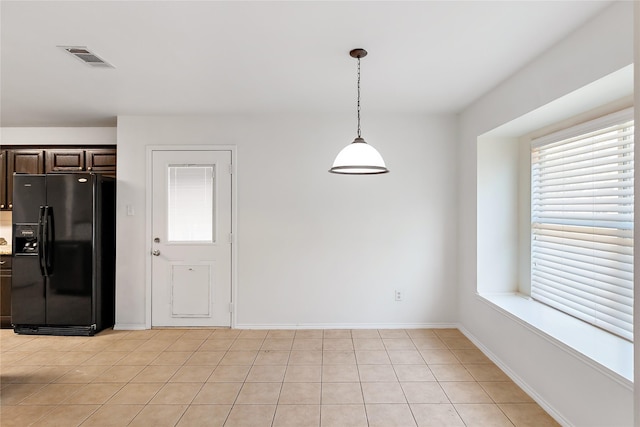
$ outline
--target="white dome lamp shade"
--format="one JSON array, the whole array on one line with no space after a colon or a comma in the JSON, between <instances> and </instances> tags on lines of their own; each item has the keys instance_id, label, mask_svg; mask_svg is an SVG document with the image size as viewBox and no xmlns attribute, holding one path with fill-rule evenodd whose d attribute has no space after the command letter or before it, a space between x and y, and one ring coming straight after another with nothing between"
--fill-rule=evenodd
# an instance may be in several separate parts
<instances>
[{"instance_id":1,"label":"white dome lamp shade","mask_svg":"<svg viewBox=\"0 0 640 427\"><path fill-rule=\"evenodd\" d=\"M341 174L379 174L389 172L382 157L376 149L370 145L366 143L364 139L359 137L340 151L336 157L330 172Z\"/></svg>"},{"instance_id":2,"label":"white dome lamp shade","mask_svg":"<svg viewBox=\"0 0 640 427\"><path fill-rule=\"evenodd\" d=\"M382 157L376 149L370 145L361 137L360 118L360 59L368 54L365 49L354 49L350 51L350 56L358 59L357 76L357 136L354 141L340 151L336 157L332 167L329 172L339 174L364 175L389 173L389 172Z\"/></svg>"}]
</instances>

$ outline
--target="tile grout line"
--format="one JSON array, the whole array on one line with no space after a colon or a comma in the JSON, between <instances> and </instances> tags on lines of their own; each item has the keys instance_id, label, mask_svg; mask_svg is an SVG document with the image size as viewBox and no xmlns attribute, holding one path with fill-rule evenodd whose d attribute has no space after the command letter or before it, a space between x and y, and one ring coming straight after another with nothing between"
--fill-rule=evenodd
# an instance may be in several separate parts
<instances>
[{"instance_id":1,"label":"tile grout line","mask_svg":"<svg viewBox=\"0 0 640 427\"><path fill-rule=\"evenodd\" d=\"M322 426L322 419L323 409L322 411L323 403L323 387L324 379L323 381L324 371L324 330L321 330L322 335L321 338L320 362L320 388L321 386L320 394L319 421L318 419L319 426Z\"/></svg>"},{"instance_id":2,"label":"tile grout line","mask_svg":"<svg viewBox=\"0 0 640 427\"><path fill-rule=\"evenodd\" d=\"M273 427L278 410L279 403L282 393L282 389L284 388L284 384L289 364L289 360L291 356L291 352L293 347L293 342L295 339L295 333L293 339L292 337L291 347L289 351L289 354L287 358L287 362L285 366L285 372L284 372L279 392L274 411L272 418L271 425Z\"/></svg>"},{"instance_id":3,"label":"tile grout line","mask_svg":"<svg viewBox=\"0 0 640 427\"><path fill-rule=\"evenodd\" d=\"M354 350L354 356L356 364L356 369L358 373L358 377L360 388L360 390L362 395L364 414L365 412L365 419L368 427L370 425L369 418L369 414L368 414L364 391L362 383L363 383L362 378L360 374L360 364L358 363L357 354L355 348L355 344L353 341L353 331L351 332L352 338L352 343Z\"/></svg>"},{"instance_id":4,"label":"tile grout line","mask_svg":"<svg viewBox=\"0 0 640 427\"><path fill-rule=\"evenodd\" d=\"M418 421L415 415L405 391L399 378L397 375L397 372L395 368L395 365L391 365L394 366L394 372L396 373L396 377L398 381L399 382L404 395L405 395L405 400L407 401L407 405L411 414L416 425L417 426L419 425ZM425 366L427 366L426 361L422 355L418 350L417 346L415 343L414 339L407 333L415 349L418 353L425 364Z\"/></svg>"},{"instance_id":5,"label":"tile grout line","mask_svg":"<svg viewBox=\"0 0 640 427\"><path fill-rule=\"evenodd\" d=\"M231 405L222 425L226 425L227 421L228 421L235 406L238 398L246 382L246 379L251 369L250 367L249 370L244 378L242 384L239 389L233 402ZM240 337L241 333L237 334L233 341L230 345L222 359L220 360L221 362L231 350L231 349L239 337ZM219 363L218 366L220 366Z\"/></svg>"}]
</instances>

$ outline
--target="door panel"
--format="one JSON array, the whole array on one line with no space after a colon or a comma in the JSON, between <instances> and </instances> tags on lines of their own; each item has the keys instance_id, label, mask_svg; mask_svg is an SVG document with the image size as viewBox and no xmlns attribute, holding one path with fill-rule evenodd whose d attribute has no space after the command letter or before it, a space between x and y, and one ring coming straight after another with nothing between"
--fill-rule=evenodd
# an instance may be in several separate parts
<instances>
[{"instance_id":1,"label":"door panel","mask_svg":"<svg viewBox=\"0 0 640 427\"><path fill-rule=\"evenodd\" d=\"M88 174L71 174L57 175L53 174L47 176L47 204L50 208L51 215L49 221L55 222L55 234L51 237L52 266L47 282L47 323L53 325L88 325L93 323L91 306L92 302L92 276L93 195L92 176Z\"/></svg>"},{"instance_id":2,"label":"door panel","mask_svg":"<svg viewBox=\"0 0 640 427\"><path fill-rule=\"evenodd\" d=\"M230 173L231 151L157 151L152 153L153 194L152 214L152 326L230 326L231 280L231 177Z\"/></svg>"},{"instance_id":3,"label":"door panel","mask_svg":"<svg viewBox=\"0 0 640 427\"><path fill-rule=\"evenodd\" d=\"M172 317L211 317L211 291L213 287L212 279L213 263L205 264L181 264L173 263L171 267L172 268L171 283L171 313Z\"/></svg>"}]
</instances>

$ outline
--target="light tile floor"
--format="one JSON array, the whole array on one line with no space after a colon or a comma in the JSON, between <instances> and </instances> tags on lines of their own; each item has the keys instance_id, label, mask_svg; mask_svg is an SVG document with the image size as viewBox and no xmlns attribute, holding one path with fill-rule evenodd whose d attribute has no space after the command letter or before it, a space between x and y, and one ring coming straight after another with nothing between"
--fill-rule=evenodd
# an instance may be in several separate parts
<instances>
[{"instance_id":1,"label":"light tile floor","mask_svg":"<svg viewBox=\"0 0 640 427\"><path fill-rule=\"evenodd\" d=\"M154 329L145 331L105 331L94 337L59 337L15 335L11 330L0 330L0 422L1 426L250 426L322 426L421 426L558 426L555 421L456 329L386 330L298 330Z\"/></svg>"}]
</instances>

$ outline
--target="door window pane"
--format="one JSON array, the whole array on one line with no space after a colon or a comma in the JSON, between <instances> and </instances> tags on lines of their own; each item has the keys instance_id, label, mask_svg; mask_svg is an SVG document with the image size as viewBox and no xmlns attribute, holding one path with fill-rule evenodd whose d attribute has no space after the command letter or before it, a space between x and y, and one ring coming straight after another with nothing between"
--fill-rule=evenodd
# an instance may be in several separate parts
<instances>
[{"instance_id":1,"label":"door window pane","mask_svg":"<svg viewBox=\"0 0 640 427\"><path fill-rule=\"evenodd\" d=\"M214 221L214 208L213 204L214 186L214 167L201 165L169 165L168 170L169 179L168 192L168 241L191 242L214 242L214 237L213 225Z\"/></svg>"}]
</instances>

